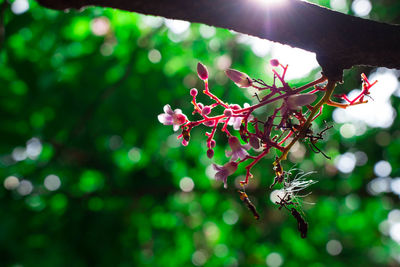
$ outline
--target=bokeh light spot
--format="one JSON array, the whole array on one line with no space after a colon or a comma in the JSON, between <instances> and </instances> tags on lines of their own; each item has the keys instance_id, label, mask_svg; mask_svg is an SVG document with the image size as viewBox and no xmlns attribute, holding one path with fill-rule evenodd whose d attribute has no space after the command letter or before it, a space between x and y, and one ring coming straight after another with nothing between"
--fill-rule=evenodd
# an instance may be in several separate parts
<instances>
[{"instance_id":1,"label":"bokeh light spot","mask_svg":"<svg viewBox=\"0 0 400 267\"><path fill-rule=\"evenodd\" d=\"M18 178L14 176L10 176L5 179L3 184L6 189L8 190L12 190L16 189L19 185L20 183Z\"/></svg>"},{"instance_id":2,"label":"bokeh light spot","mask_svg":"<svg viewBox=\"0 0 400 267\"><path fill-rule=\"evenodd\" d=\"M95 170L87 170L82 173L79 183L79 188L81 191L89 193L97 190L101 188L103 188L102 187L104 183L104 179L103 175L99 172Z\"/></svg>"},{"instance_id":3,"label":"bokeh light spot","mask_svg":"<svg viewBox=\"0 0 400 267\"><path fill-rule=\"evenodd\" d=\"M368 16L370 12L372 9L372 5L370 1L368 0L354 0L351 7L356 16L363 17Z\"/></svg>"},{"instance_id":4,"label":"bokeh light spot","mask_svg":"<svg viewBox=\"0 0 400 267\"><path fill-rule=\"evenodd\" d=\"M368 183L367 188L368 192L373 195L376 195L380 193L386 192L390 192L391 178L387 177L380 177L374 179Z\"/></svg>"},{"instance_id":5,"label":"bokeh light spot","mask_svg":"<svg viewBox=\"0 0 400 267\"><path fill-rule=\"evenodd\" d=\"M170 31L177 35L182 34L190 27L190 23L186 21L169 19L165 19L164 23Z\"/></svg>"},{"instance_id":6,"label":"bokeh light spot","mask_svg":"<svg viewBox=\"0 0 400 267\"><path fill-rule=\"evenodd\" d=\"M348 11L347 1L345 0L331 0L330 2L330 6L333 10L344 13L347 13Z\"/></svg>"},{"instance_id":7,"label":"bokeh light spot","mask_svg":"<svg viewBox=\"0 0 400 267\"><path fill-rule=\"evenodd\" d=\"M388 215L388 221L392 224L396 223L400 223L400 210L398 209L394 209L390 211Z\"/></svg>"},{"instance_id":8,"label":"bokeh light spot","mask_svg":"<svg viewBox=\"0 0 400 267\"><path fill-rule=\"evenodd\" d=\"M106 35L109 32L110 28L110 23L108 18L106 17L98 17L100 18L96 18L91 21L91 30L94 35L98 36L102 36Z\"/></svg>"},{"instance_id":9,"label":"bokeh light spot","mask_svg":"<svg viewBox=\"0 0 400 267\"><path fill-rule=\"evenodd\" d=\"M27 141L26 147L26 151L27 157L28 157L33 160L37 158L40 154L42 151L43 147L39 139L34 137Z\"/></svg>"},{"instance_id":10,"label":"bokeh light spot","mask_svg":"<svg viewBox=\"0 0 400 267\"><path fill-rule=\"evenodd\" d=\"M382 160L378 162L374 165L374 172L377 176L382 177L384 177L389 176L392 170L392 168L389 162Z\"/></svg>"},{"instance_id":11,"label":"bokeh light spot","mask_svg":"<svg viewBox=\"0 0 400 267\"><path fill-rule=\"evenodd\" d=\"M389 224L388 220L386 220L382 221L379 225L379 229L381 233L385 235L389 235L390 227L390 222Z\"/></svg>"},{"instance_id":12,"label":"bokeh light spot","mask_svg":"<svg viewBox=\"0 0 400 267\"><path fill-rule=\"evenodd\" d=\"M395 177L397 178L392 179L390 185L390 187L393 193L399 195L400 195L400 177Z\"/></svg>"},{"instance_id":13,"label":"bokeh light spot","mask_svg":"<svg viewBox=\"0 0 400 267\"><path fill-rule=\"evenodd\" d=\"M239 218L238 214L234 211L232 210L228 210L223 213L223 219L226 224L231 225L235 224L238 220Z\"/></svg>"},{"instance_id":14,"label":"bokeh light spot","mask_svg":"<svg viewBox=\"0 0 400 267\"><path fill-rule=\"evenodd\" d=\"M19 185L17 189L17 191L20 195L25 196L30 194L33 190L33 186L31 182L27 180L22 180Z\"/></svg>"},{"instance_id":15,"label":"bokeh light spot","mask_svg":"<svg viewBox=\"0 0 400 267\"><path fill-rule=\"evenodd\" d=\"M210 26L202 24L201 24L199 28L199 31L201 36L206 39L213 37L216 33L216 31L215 27Z\"/></svg>"},{"instance_id":16,"label":"bokeh light spot","mask_svg":"<svg viewBox=\"0 0 400 267\"><path fill-rule=\"evenodd\" d=\"M153 63L159 63L161 61L162 57L160 52L156 49L153 49L149 51L148 56L149 61Z\"/></svg>"},{"instance_id":17,"label":"bokeh light spot","mask_svg":"<svg viewBox=\"0 0 400 267\"><path fill-rule=\"evenodd\" d=\"M230 56L228 55L222 55L216 59L216 62L218 69L222 70L226 70L227 69L231 66L232 62L232 60Z\"/></svg>"},{"instance_id":18,"label":"bokeh light spot","mask_svg":"<svg viewBox=\"0 0 400 267\"><path fill-rule=\"evenodd\" d=\"M359 208L360 204L360 198L355 194L351 194L347 196L346 195L345 202L346 205L349 209L354 210L355 210Z\"/></svg>"},{"instance_id":19,"label":"bokeh light spot","mask_svg":"<svg viewBox=\"0 0 400 267\"><path fill-rule=\"evenodd\" d=\"M28 0L15 0L11 5L11 9L13 13L19 15L25 13L29 8L29 4Z\"/></svg>"},{"instance_id":20,"label":"bokeh light spot","mask_svg":"<svg viewBox=\"0 0 400 267\"><path fill-rule=\"evenodd\" d=\"M343 173L348 173L352 172L355 167L356 163L356 158L354 154L349 152L347 152L339 156L335 159L335 164L339 171Z\"/></svg>"},{"instance_id":21,"label":"bokeh light spot","mask_svg":"<svg viewBox=\"0 0 400 267\"><path fill-rule=\"evenodd\" d=\"M366 153L362 151L358 151L354 153L354 154L356 158L356 164L357 166L361 166L365 165L368 161L368 157Z\"/></svg>"},{"instance_id":22,"label":"bokeh light spot","mask_svg":"<svg viewBox=\"0 0 400 267\"><path fill-rule=\"evenodd\" d=\"M12 154L12 158L16 161L22 161L26 159L27 157L26 149L23 147L17 147L13 149Z\"/></svg>"},{"instance_id":23,"label":"bokeh light spot","mask_svg":"<svg viewBox=\"0 0 400 267\"><path fill-rule=\"evenodd\" d=\"M201 266L205 264L207 260L207 255L205 251L201 250L196 250L192 255L192 263L196 266Z\"/></svg>"},{"instance_id":24,"label":"bokeh light spot","mask_svg":"<svg viewBox=\"0 0 400 267\"><path fill-rule=\"evenodd\" d=\"M400 244L400 223L396 223L394 224L390 227L389 234L391 238L395 241Z\"/></svg>"},{"instance_id":25,"label":"bokeh light spot","mask_svg":"<svg viewBox=\"0 0 400 267\"><path fill-rule=\"evenodd\" d=\"M59 177L53 174L51 174L46 177L44 181L44 186L50 191L54 191L58 189L61 185L61 181Z\"/></svg>"},{"instance_id":26,"label":"bokeh light spot","mask_svg":"<svg viewBox=\"0 0 400 267\"><path fill-rule=\"evenodd\" d=\"M340 129L340 134L345 138L350 138L354 136L356 132L355 126L354 125L350 123L345 123L347 124L342 125Z\"/></svg>"},{"instance_id":27,"label":"bokeh light spot","mask_svg":"<svg viewBox=\"0 0 400 267\"><path fill-rule=\"evenodd\" d=\"M195 185L193 181L190 177L185 177L181 179L179 183L180 189L184 192L191 192L194 188Z\"/></svg>"},{"instance_id":28,"label":"bokeh light spot","mask_svg":"<svg viewBox=\"0 0 400 267\"><path fill-rule=\"evenodd\" d=\"M214 251L215 255L218 257L222 258L227 256L229 251L228 247L224 244L219 244L215 246Z\"/></svg>"},{"instance_id":29,"label":"bokeh light spot","mask_svg":"<svg viewBox=\"0 0 400 267\"><path fill-rule=\"evenodd\" d=\"M282 265L283 263L283 259L281 255L279 253L273 252L274 253L270 253L266 258L266 264L270 267L278 267Z\"/></svg>"},{"instance_id":30,"label":"bokeh light spot","mask_svg":"<svg viewBox=\"0 0 400 267\"><path fill-rule=\"evenodd\" d=\"M377 127L386 128L391 126L394 120L396 112L395 111L391 104L390 97L397 89L399 85L396 72L395 71L383 68L379 68L367 78L372 82L378 79L378 83L371 88L370 96L373 101L369 100L368 104L358 105L345 109L337 108L333 113L333 117L336 122L341 123L350 122L356 125L356 131L363 123L371 127ZM353 99L360 93L360 89L354 89L348 95L349 99Z\"/></svg>"},{"instance_id":31,"label":"bokeh light spot","mask_svg":"<svg viewBox=\"0 0 400 267\"><path fill-rule=\"evenodd\" d=\"M136 163L140 161L141 157L141 149L134 147L130 149L128 153L128 158L134 163Z\"/></svg>"},{"instance_id":32,"label":"bokeh light spot","mask_svg":"<svg viewBox=\"0 0 400 267\"><path fill-rule=\"evenodd\" d=\"M340 254L343 248L341 243L337 240L331 240L327 243L326 248L327 251L330 255L335 256Z\"/></svg>"},{"instance_id":33,"label":"bokeh light spot","mask_svg":"<svg viewBox=\"0 0 400 267\"><path fill-rule=\"evenodd\" d=\"M209 241L214 242L218 241L220 237L220 230L216 224L212 222L206 222L203 227L203 230L206 237Z\"/></svg>"}]
</instances>

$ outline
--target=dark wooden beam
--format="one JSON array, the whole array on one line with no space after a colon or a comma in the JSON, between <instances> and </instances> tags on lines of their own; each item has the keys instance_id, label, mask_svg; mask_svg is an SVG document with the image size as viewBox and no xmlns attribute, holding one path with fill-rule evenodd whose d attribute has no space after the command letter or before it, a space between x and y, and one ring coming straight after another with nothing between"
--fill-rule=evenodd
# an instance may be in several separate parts
<instances>
[{"instance_id":1,"label":"dark wooden beam","mask_svg":"<svg viewBox=\"0 0 400 267\"><path fill-rule=\"evenodd\" d=\"M275 5L264 5L261 0L144 0L37 0L41 5L49 8L61 10L73 8L78 9L88 6L110 7L129 11L206 24L239 32L300 48L316 53L318 61L322 68L325 75L331 79L340 80L344 69L357 65L364 65L377 66L400 69L400 26L387 24L355 17L337 12L301 0L282 0L282 3Z\"/></svg>"}]
</instances>

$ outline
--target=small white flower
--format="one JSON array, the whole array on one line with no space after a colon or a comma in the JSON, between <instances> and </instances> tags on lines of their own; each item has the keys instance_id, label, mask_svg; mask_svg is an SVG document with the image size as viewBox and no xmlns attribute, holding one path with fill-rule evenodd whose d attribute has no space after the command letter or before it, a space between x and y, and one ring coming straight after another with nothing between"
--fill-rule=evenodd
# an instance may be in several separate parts
<instances>
[{"instance_id":1,"label":"small white flower","mask_svg":"<svg viewBox=\"0 0 400 267\"><path fill-rule=\"evenodd\" d=\"M234 131L235 130L239 130L242 123L242 121L243 117L239 116L237 117L230 117L229 122L228 120L228 125L233 126ZM235 104L236 105L231 105L231 109L234 110L238 110L242 108L240 106ZM255 116L251 115L248 117L248 121L250 121L254 119L254 117ZM244 108L246 108L250 106L248 103L245 103L244 106Z\"/></svg>"}]
</instances>

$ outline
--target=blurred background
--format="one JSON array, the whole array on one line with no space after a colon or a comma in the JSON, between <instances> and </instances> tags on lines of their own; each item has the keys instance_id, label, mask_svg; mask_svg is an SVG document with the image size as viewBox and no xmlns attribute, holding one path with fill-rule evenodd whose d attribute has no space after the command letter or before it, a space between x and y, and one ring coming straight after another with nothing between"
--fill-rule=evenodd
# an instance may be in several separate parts
<instances>
[{"instance_id":1,"label":"blurred background","mask_svg":"<svg viewBox=\"0 0 400 267\"><path fill-rule=\"evenodd\" d=\"M301 239L294 218L285 210L281 211L270 201L273 152L256 166L247 192L261 216L257 222L240 200L236 191L237 181L243 179L244 169L239 169L228 181L228 190L213 179L212 163L225 164L226 137L217 133L218 147L213 161L206 157L205 127L194 128L189 147L182 147L171 127L160 124L157 119L165 103L180 109L192 119L189 89L195 87L202 91L203 86L196 74L196 65L199 60L209 67L211 91L226 101L239 104L256 103L252 92L238 88L226 78L223 71L231 67L269 82L272 78L269 60L274 57L289 65L288 78L292 86L300 86L318 77L321 72L314 54L225 30L212 27L109 9L91 8L61 12L45 9L32 0L2 1L0 8L0 138L0 256L2 266L310 266L398 266L400 262L400 166L399 79L399 71L380 68L357 67L345 72L344 82L336 91L356 94L361 85L360 73L365 72L371 80L379 79L379 83L373 87L370 103L343 110L327 107L318 122L320 129L324 128L323 120L334 126L319 145L333 160L327 160L320 154L313 154L305 144L296 145L284 166L286 170L294 166L307 171L318 171L308 177L319 181L306 192L314 192L305 199L303 206L309 226L308 239ZM400 23L400 2L396 0L321 0L314 2L348 14L391 23ZM209 103L207 98L199 99L204 103Z\"/></svg>"}]
</instances>

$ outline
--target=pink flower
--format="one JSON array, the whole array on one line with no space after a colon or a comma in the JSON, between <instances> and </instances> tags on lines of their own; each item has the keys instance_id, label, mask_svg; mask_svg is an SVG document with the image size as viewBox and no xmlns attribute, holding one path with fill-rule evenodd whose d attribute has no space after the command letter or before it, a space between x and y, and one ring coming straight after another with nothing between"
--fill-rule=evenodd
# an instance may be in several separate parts
<instances>
[{"instance_id":1,"label":"pink flower","mask_svg":"<svg viewBox=\"0 0 400 267\"><path fill-rule=\"evenodd\" d=\"M172 110L170 105L168 104L163 107L165 113L158 115L158 119L162 124L167 125L173 125L173 130L176 131L178 130L180 125L184 124L187 120L187 118L184 114L183 115L181 110L179 109Z\"/></svg>"},{"instance_id":2,"label":"pink flower","mask_svg":"<svg viewBox=\"0 0 400 267\"><path fill-rule=\"evenodd\" d=\"M234 131L235 130L239 130L242 123L242 121L243 117L239 116L237 117L231 117L228 122L228 125L233 126ZM230 106L232 110L237 110L242 108L240 106L235 104ZM254 117L255 116L251 115L248 117L248 121L250 121L254 119ZM245 103L244 106L245 108L251 106L247 103Z\"/></svg>"},{"instance_id":3,"label":"pink flower","mask_svg":"<svg viewBox=\"0 0 400 267\"><path fill-rule=\"evenodd\" d=\"M237 170L238 164L239 163L233 162L229 162L222 166L221 166L214 164L213 163L213 167L217 172L215 175L215 179L218 181L222 181L224 184L224 188L227 188L227 177L233 174Z\"/></svg>"},{"instance_id":4,"label":"pink flower","mask_svg":"<svg viewBox=\"0 0 400 267\"><path fill-rule=\"evenodd\" d=\"M242 123L242 117L231 117L228 122L228 125L233 126L234 131L235 130L239 130Z\"/></svg>"},{"instance_id":5,"label":"pink flower","mask_svg":"<svg viewBox=\"0 0 400 267\"><path fill-rule=\"evenodd\" d=\"M243 145L241 145L239 140L237 137L233 136L232 136L228 138L228 143L231 149L231 151L227 150L225 154L226 154L227 157L231 157L230 161L234 162L235 161L239 158L242 159L244 159L248 154L247 150L249 150L251 146L249 144Z\"/></svg>"}]
</instances>

